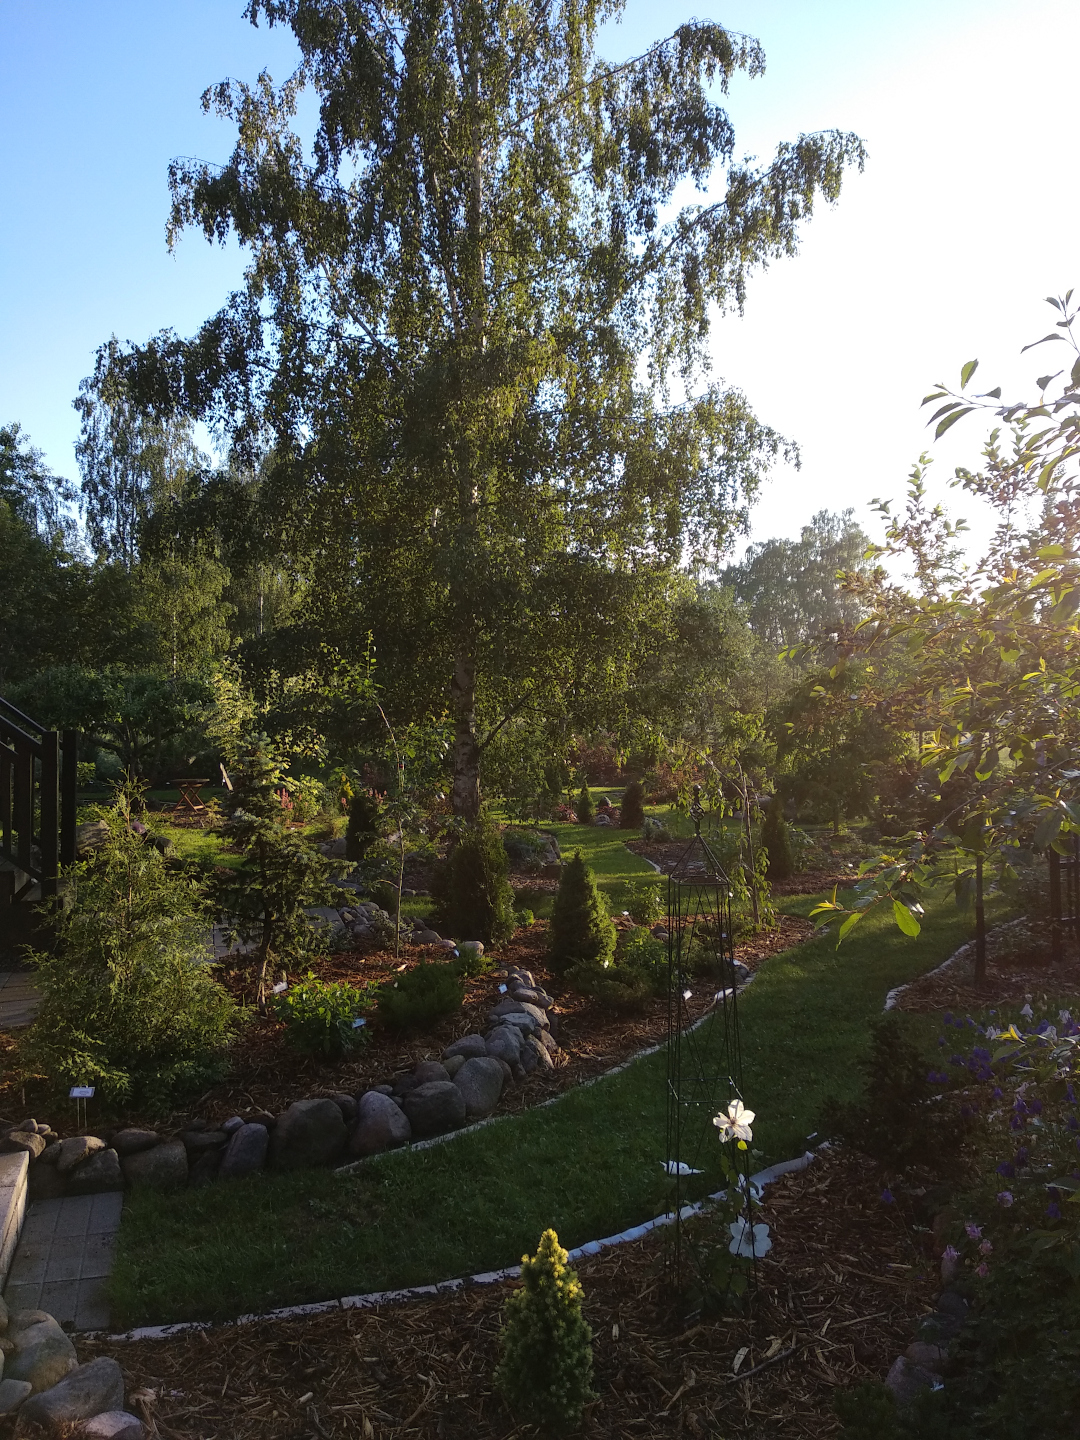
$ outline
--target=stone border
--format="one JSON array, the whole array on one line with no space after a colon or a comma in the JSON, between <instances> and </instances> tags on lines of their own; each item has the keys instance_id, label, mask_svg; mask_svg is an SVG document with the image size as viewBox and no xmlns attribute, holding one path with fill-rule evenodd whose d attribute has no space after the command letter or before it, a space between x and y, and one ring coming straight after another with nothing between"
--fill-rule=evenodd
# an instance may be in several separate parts
<instances>
[{"instance_id":1,"label":"stone border","mask_svg":"<svg viewBox=\"0 0 1080 1440\"><path fill-rule=\"evenodd\" d=\"M519 1277L521 1268L517 1265L426 1285L344 1297L326 1301L285 1307L266 1312L241 1315L234 1320L215 1322L193 1321L157 1326L142 1327L121 1333L85 1332L83 1338L120 1344L152 1339L167 1339L175 1335L227 1325L241 1325L358 1309L370 1309L382 1304L397 1303L459 1292L469 1285L488 1285ZM675 1223L674 1211L611 1236L588 1242L569 1251L571 1261L598 1254L605 1249L639 1240L652 1231ZM816 1157L815 1152L809 1150L799 1157L778 1163L753 1175L749 1182L759 1193L768 1184L785 1175L806 1169ZM681 1209L680 1218L687 1219L698 1213L708 1204L724 1197L727 1191L720 1191Z\"/></svg>"},{"instance_id":2,"label":"stone border","mask_svg":"<svg viewBox=\"0 0 1080 1440\"><path fill-rule=\"evenodd\" d=\"M976 942L972 940L964 944L938 966L913 980L893 988L887 993L883 1011L896 1010L899 996L913 985L923 980L937 976L974 954ZM1029 917L1022 916L996 926L986 934L987 942L1010 930L1029 923Z\"/></svg>"}]
</instances>

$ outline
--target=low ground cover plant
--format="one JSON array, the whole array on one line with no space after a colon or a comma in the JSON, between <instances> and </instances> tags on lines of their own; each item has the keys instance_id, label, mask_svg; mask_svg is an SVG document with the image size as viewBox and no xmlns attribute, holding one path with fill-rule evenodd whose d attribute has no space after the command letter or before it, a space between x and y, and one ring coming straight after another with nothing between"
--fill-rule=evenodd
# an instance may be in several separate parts
<instances>
[{"instance_id":1,"label":"low ground cover plant","mask_svg":"<svg viewBox=\"0 0 1080 1440\"><path fill-rule=\"evenodd\" d=\"M270 1004L271 1012L284 1024L288 1043L302 1054L328 1059L339 1059L358 1050L367 1041L366 1012L373 1003L373 986L356 987L340 982L326 982L309 973L304 979L291 985L284 993L272 997Z\"/></svg>"}]
</instances>

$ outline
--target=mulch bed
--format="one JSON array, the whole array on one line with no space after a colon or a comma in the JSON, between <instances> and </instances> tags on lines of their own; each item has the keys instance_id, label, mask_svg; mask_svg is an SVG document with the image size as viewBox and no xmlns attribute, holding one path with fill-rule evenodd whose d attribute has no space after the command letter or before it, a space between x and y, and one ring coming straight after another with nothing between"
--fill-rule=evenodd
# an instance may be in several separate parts
<instances>
[{"instance_id":1,"label":"mulch bed","mask_svg":"<svg viewBox=\"0 0 1080 1440\"><path fill-rule=\"evenodd\" d=\"M899 1205L882 1205L880 1180L859 1156L830 1151L801 1174L786 1177L768 1189L762 1214L772 1228L774 1248L759 1264L759 1282L750 1317L687 1312L665 1280L664 1257L670 1231L663 1230L579 1263L587 1318L594 1332L594 1388L599 1397L588 1409L582 1433L594 1437L723 1436L820 1438L837 1432L832 1402L836 1387L884 1375L936 1293L928 1257ZM494 1440L536 1432L515 1424L493 1386L501 1311L513 1281L420 1301L186 1333L163 1340L117 1344L75 1338L81 1360L112 1353L124 1369L128 1394L162 1440L282 1440L409 1435L445 1440Z\"/></svg>"},{"instance_id":2,"label":"mulch bed","mask_svg":"<svg viewBox=\"0 0 1080 1440\"><path fill-rule=\"evenodd\" d=\"M924 975L907 986L897 998L897 1008L910 1012L930 1013L950 1010L964 1012L1002 1006L1017 1010L1029 1001L1033 1006L1046 1005L1049 996L1055 999L1075 996L1080 998L1080 959L1074 942L1064 942L1062 961L1051 963L1048 926L1045 921L1020 927L1006 926L988 937L986 980L977 983L974 974L974 950L941 973Z\"/></svg>"}]
</instances>

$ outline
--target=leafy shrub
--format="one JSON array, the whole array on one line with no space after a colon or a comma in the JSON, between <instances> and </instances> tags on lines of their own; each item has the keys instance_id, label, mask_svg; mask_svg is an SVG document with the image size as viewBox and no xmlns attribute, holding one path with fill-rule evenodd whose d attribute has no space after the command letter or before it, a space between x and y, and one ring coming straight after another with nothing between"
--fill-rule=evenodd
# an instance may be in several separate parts
<instances>
[{"instance_id":1,"label":"leafy shrub","mask_svg":"<svg viewBox=\"0 0 1080 1440\"><path fill-rule=\"evenodd\" d=\"M522 1257L522 1286L510 1296L505 1309L505 1324L500 1334L502 1357L496 1373L496 1382L514 1411L525 1421L557 1433L573 1428L580 1420L585 1403L592 1398L592 1333L581 1312L582 1290L575 1274L567 1265L568 1253L560 1246L555 1231L546 1230L535 1257Z\"/></svg>"},{"instance_id":2,"label":"leafy shrub","mask_svg":"<svg viewBox=\"0 0 1080 1440\"><path fill-rule=\"evenodd\" d=\"M276 1017L284 1023L288 1042L300 1053L332 1059L341 1058L359 1048L367 1039L367 1028L354 1026L354 1022L371 1003L371 985L361 989L342 983L323 982L310 972L303 981L294 984L288 991L272 998L271 1007Z\"/></svg>"},{"instance_id":3,"label":"leafy shrub","mask_svg":"<svg viewBox=\"0 0 1080 1440\"><path fill-rule=\"evenodd\" d=\"M382 1022L395 1029L420 1028L441 1016L460 1008L464 998L464 986L457 963L422 962L412 970L402 973L395 981L386 983L379 988L377 999L378 1016Z\"/></svg>"},{"instance_id":4,"label":"leafy shrub","mask_svg":"<svg viewBox=\"0 0 1080 1440\"><path fill-rule=\"evenodd\" d=\"M664 905L658 884L651 881L632 882L628 887L628 895L627 908L630 916L638 926L652 926L659 922L664 912Z\"/></svg>"},{"instance_id":5,"label":"leafy shrub","mask_svg":"<svg viewBox=\"0 0 1080 1440\"><path fill-rule=\"evenodd\" d=\"M435 923L441 933L480 940L487 946L507 939L514 933L513 894L507 879L507 856L498 830L489 821L480 821L459 838L433 878L432 893L435 903Z\"/></svg>"},{"instance_id":6,"label":"leafy shrub","mask_svg":"<svg viewBox=\"0 0 1080 1440\"><path fill-rule=\"evenodd\" d=\"M458 973L468 978L475 978L491 971L494 965L493 959L470 942L461 942L458 958L453 962Z\"/></svg>"},{"instance_id":7,"label":"leafy shrub","mask_svg":"<svg viewBox=\"0 0 1080 1440\"><path fill-rule=\"evenodd\" d=\"M770 801L762 827L761 842L768 856L767 874L770 881L781 881L790 878L794 871L794 863L787 826L783 813L783 803L779 794L775 794Z\"/></svg>"},{"instance_id":8,"label":"leafy shrub","mask_svg":"<svg viewBox=\"0 0 1080 1440\"><path fill-rule=\"evenodd\" d=\"M362 862L368 850L380 836L380 811L377 803L368 791L359 788L353 795L350 805L348 825L346 831L346 858L355 863Z\"/></svg>"},{"instance_id":9,"label":"leafy shrub","mask_svg":"<svg viewBox=\"0 0 1080 1440\"><path fill-rule=\"evenodd\" d=\"M794 825L787 825L788 838L792 856L794 873L799 874L810 869L821 860L818 848L812 836L802 829Z\"/></svg>"},{"instance_id":10,"label":"leafy shrub","mask_svg":"<svg viewBox=\"0 0 1080 1440\"><path fill-rule=\"evenodd\" d=\"M595 818L595 810L587 782L582 785L575 806L575 814L577 822L581 824L591 824Z\"/></svg>"},{"instance_id":11,"label":"leafy shrub","mask_svg":"<svg viewBox=\"0 0 1080 1440\"><path fill-rule=\"evenodd\" d=\"M509 858L518 863L540 865L547 850L547 838L537 831L508 827L502 831L502 844Z\"/></svg>"},{"instance_id":12,"label":"leafy shrub","mask_svg":"<svg viewBox=\"0 0 1080 1440\"><path fill-rule=\"evenodd\" d=\"M611 963L616 941L616 930L610 918L605 900L598 889L594 877L582 858L579 850L564 867L553 905L549 945L550 965L559 974L573 965L584 962L604 967Z\"/></svg>"},{"instance_id":13,"label":"leafy shrub","mask_svg":"<svg viewBox=\"0 0 1080 1440\"><path fill-rule=\"evenodd\" d=\"M660 820L654 817L646 817L642 826L642 837L648 843L669 843L672 838L670 831Z\"/></svg>"},{"instance_id":14,"label":"leafy shrub","mask_svg":"<svg viewBox=\"0 0 1080 1440\"><path fill-rule=\"evenodd\" d=\"M130 830L132 790L121 790L114 808L97 813L109 826L109 837L91 860L77 867L75 905L57 915L58 945L55 953L31 953L43 999L36 1020L19 1044L20 1059L27 1072L46 1076L59 1095L75 1084L94 1084L102 1101L163 1109L173 1098L218 1078L223 1071L223 1051L239 1014L207 963L206 942L212 921L203 892L194 879L169 869L160 853Z\"/></svg>"},{"instance_id":15,"label":"leafy shrub","mask_svg":"<svg viewBox=\"0 0 1080 1440\"><path fill-rule=\"evenodd\" d=\"M534 923L535 919L534 912L528 908L523 908L515 912L514 919L516 928L528 928Z\"/></svg>"},{"instance_id":16,"label":"leafy shrub","mask_svg":"<svg viewBox=\"0 0 1080 1440\"><path fill-rule=\"evenodd\" d=\"M329 798L326 788L320 780L312 776L302 775L288 785L289 794L292 804L292 816L295 820L306 823L312 820L327 807Z\"/></svg>"},{"instance_id":17,"label":"leafy shrub","mask_svg":"<svg viewBox=\"0 0 1080 1440\"><path fill-rule=\"evenodd\" d=\"M657 994L666 994L668 983L668 958L666 944L641 927L629 932L619 951L617 964L620 969L636 972L646 977L653 992Z\"/></svg>"},{"instance_id":18,"label":"leafy shrub","mask_svg":"<svg viewBox=\"0 0 1080 1440\"><path fill-rule=\"evenodd\" d=\"M633 781L625 790L623 797L620 814L620 828L633 830L641 828L645 821L644 806L644 790L640 781Z\"/></svg>"}]
</instances>

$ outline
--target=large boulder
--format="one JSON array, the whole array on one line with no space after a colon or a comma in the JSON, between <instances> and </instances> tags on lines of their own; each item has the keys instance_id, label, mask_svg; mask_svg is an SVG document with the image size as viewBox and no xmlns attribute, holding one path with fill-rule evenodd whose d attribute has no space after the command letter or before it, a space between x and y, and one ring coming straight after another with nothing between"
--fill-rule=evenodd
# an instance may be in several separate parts
<instances>
[{"instance_id":1,"label":"large boulder","mask_svg":"<svg viewBox=\"0 0 1080 1440\"><path fill-rule=\"evenodd\" d=\"M35 1393L50 1389L79 1364L74 1346L53 1316L41 1311L16 1311L11 1314L5 1336L13 1345L4 1362L4 1379L27 1381Z\"/></svg>"},{"instance_id":2,"label":"large boulder","mask_svg":"<svg viewBox=\"0 0 1080 1440\"><path fill-rule=\"evenodd\" d=\"M438 1061L425 1060L418 1063L413 1072L415 1078L419 1084L429 1083L435 1081L447 1081L450 1077L444 1066Z\"/></svg>"},{"instance_id":3,"label":"large boulder","mask_svg":"<svg viewBox=\"0 0 1080 1440\"><path fill-rule=\"evenodd\" d=\"M444 1050L443 1055L444 1060L460 1056L466 1058L481 1057L487 1054L486 1042L483 1036L479 1034L469 1034L455 1041Z\"/></svg>"},{"instance_id":4,"label":"large boulder","mask_svg":"<svg viewBox=\"0 0 1080 1440\"><path fill-rule=\"evenodd\" d=\"M50 1388L34 1395L24 1403L19 1414L20 1428L35 1422L48 1432L59 1430L63 1425L91 1418L103 1412L121 1410L124 1403L124 1386L122 1372L116 1360L105 1355L71 1370Z\"/></svg>"},{"instance_id":5,"label":"large boulder","mask_svg":"<svg viewBox=\"0 0 1080 1440\"><path fill-rule=\"evenodd\" d=\"M304 912L308 919L309 924L333 945L343 940L346 934L346 926L335 908L327 906L307 907Z\"/></svg>"},{"instance_id":6,"label":"large boulder","mask_svg":"<svg viewBox=\"0 0 1080 1440\"><path fill-rule=\"evenodd\" d=\"M29 1382L6 1379L0 1382L0 1416L9 1414L17 1409L32 1393L32 1387Z\"/></svg>"},{"instance_id":7,"label":"large boulder","mask_svg":"<svg viewBox=\"0 0 1080 1440\"><path fill-rule=\"evenodd\" d=\"M68 1195L88 1194L124 1190L124 1180L117 1152L111 1147L94 1154L84 1161L73 1171L68 1174L66 1191Z\"/></svg>"},{"instance_id":8,"label":"large boulder","mask_svg":"<svg viewBox=\"0 0 1080 1440\"><path fill-rule=\"evenodd\" d=\"M60 1173L66 1173L72 1170L95 1154L108 1148L103 1140L94 1136L73 1136L60 1141L56 1148L59 1152L55 1163Z\"/></svg>"},{"instance_id":9,"label":"large boulder","mask_svg":"<svg viewBox=\"0 0 1080 1440\"><path fill-rule=\"evenodd\" d=\"M524 1036L520 1030L510 1025L500 1024L491 1031L486 1040L487 1055L504 1060L512 1066L519 1064Z\"/></svg>"},{"instance_id":10,"label":"large boulder","mask_svg":"<svg viewBox=\"0 0 1080 1440\"><path fill-rule=\"evenodd\" d=\"M346 1129L340 1108L329 1098L295 1101L277 1121L270 1143L270 1162L274 1169L289 1170L333 1163L345 1147Z\"/></svg>"},{"instance_id":11,"label":"large boulder","mask_svg":"<svg viewBox=\"0 0 1080 1440\"><path fill-rule=\"evenodd\" d=\"M112 1147L121 1157L151 1148L159 1143L160 1137L156 1131L138 1127L131 1127L121 1130L112 1136Z\"/></svg>"},{"instance_id":12,"label":"large boulder","mask_svg":"<svg viewBox=\"0 0 1080 1440\"><path fill-rule=\"evenodd\" d=\"M359 1096L356 1124L349 1139L349 1153L358 1159L407 1144L412 1139L412 1127L410 1121L400 1106L391 1097L372 1089Z\"/></svg>"},{"instance_id":13,"label":"large boulder","mask_svg":"<svg viewBox=\"0 0 1080 1440\"><path fill-rule=\"evenodd\" d=\"M474 1057L466 1060L454 1077L454 1083L462 1093L465 1103L466 1115L470 1120L485 1117L493 1111L502 1094L504 1079L503 1065L498 1059L489 1057Z\"/></svg>"},{"instance_id":14,"label":"large boulder","mask_svg":"<svg viewBox=\"0 0 1080 1440\"><path fill-rule=\"evenodd\" d=\"M403 1096L402 1105L415 1137L422 1138L435 1136L460 1128L466 1121L465 1099L462 1092L454 1082L437 1080L420 1085Z\"/></svg>"},{"instance_id":15,"label":"large boulder","mask_svg":"<svg viewBox=\"0 0 1080 1440\"><path fill-rule=\"evenodd\" d=\"M46 1148L46 1139L34 1131L15 1128L9 1131L3 1139L1 1148L6 1152L10 1153L22 1150L27 1152L32 1160L36 1159Z\"/></svg>"},{"instance_id":16,"label":"large boulder","mask_svg":"<svg viewBox=\"0 0 1080 1440\"><path fill-rule=\"evenodd\" d=\"M189 1167L186 1148L181 1140L171 1140L142 1151L127 1155L122 1162L122 1169L129 1183L160 1191L166 1191L183 1187L187 1184Z\"/></svg>"},{"instance_id":17,"label":"large boulder","mask_svg":"<svg viewBox=\"0 0 1080 1440\"><path fill-rule=\"evenodd\" d=\"M220 1160L217 1177L221 1179L242 1177L260 1171L265 1166L269 1143L269 1132L263 1124L247 1123L234 1131Z\"/></svg>"}]
</instances>

